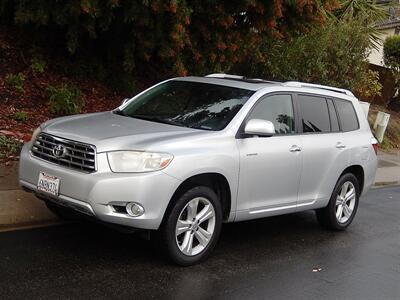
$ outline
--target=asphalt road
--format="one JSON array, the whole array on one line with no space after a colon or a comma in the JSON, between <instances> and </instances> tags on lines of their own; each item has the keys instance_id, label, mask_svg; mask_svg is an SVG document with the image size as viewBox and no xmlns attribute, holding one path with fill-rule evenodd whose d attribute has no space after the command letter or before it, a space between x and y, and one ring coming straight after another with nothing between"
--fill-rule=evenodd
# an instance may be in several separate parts
<instances>
[{"instance_id":1,"label":"asphalt road","mask_svg":"<svg viewBox=\"0 0 400 300\"><path fill-rule=\"evenodd\" d=\"M136 236L118 233L98 225L84 224L69 224L44 228L0 233L0 299L31 298L51 299L58 298L121 298L140 299L144 298L171 299L225 298L282 299L400 299L400 187L373 189L362 201L358 213L351 227L345 232L331 232L320 229L312 212L301 213L248 222L224 225L221 239L212 257L201 265L183 268L172 265L148 242ZM320 272L313 272L314 268L320 268Z\"/></svg>"}]
</instances>

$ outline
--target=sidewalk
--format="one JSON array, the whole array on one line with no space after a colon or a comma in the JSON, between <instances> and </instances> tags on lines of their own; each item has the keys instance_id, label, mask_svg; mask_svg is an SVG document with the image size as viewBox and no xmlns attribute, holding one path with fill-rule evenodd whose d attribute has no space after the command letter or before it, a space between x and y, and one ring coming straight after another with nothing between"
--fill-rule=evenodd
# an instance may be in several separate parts
<instances>
[{"instance_id":1,"label":"sidewalk","mask_svg":"<svg viewBox=\"0 0 400 300\"><path fill-rule=\"evenodd\" d=\"M48 210L43 201L37 199L33 194L25 192L19 189L18 182L18 164L15 163L9 166L0 165L0 232L15 229L20 229L26 227L44 226L50 224L56 224L62 222Z\"/></svg>"},{"instance_id":2,"label":"sidewalk","mask_svg":"<svg viewBox=\"0 0 400 300\"><path fill-rule=\"evenodd\" d=\"M62 222L48 210L43 201L37 199L33 194L25 192L19 189L18 182L18 164L16 163L9 166L0 165L0 232L14 229L27 227L44 226L50 224L57 224ZM394 185L400 184L400 150L399 152L387 153L380 152L378 156L379 160L378 168L375 181L375 186Z\"/></svg>"},{"instance_id":3,"label":"sidewalk","mask_svg":"<svg viewBox=\"0 0 400 300\"><path fill-rule=\"evenodd\" d=\"M390 153L379 152L378 155L379 160L378 165L378 169L376 175L375 181L375 185L378 186L394 184L400 184L400 150Z\"/></svg>"}]
</instances>

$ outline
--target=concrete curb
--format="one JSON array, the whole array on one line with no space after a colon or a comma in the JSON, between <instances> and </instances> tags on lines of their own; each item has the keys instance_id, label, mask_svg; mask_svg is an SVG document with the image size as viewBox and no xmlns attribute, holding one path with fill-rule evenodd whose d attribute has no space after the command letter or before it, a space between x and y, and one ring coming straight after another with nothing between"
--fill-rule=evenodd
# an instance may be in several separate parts
<instances>
[{"instance_id":1,"label":"concrete curb","mask_svg":"<svg viewBox=\"0 0 400 300\"><path fill-rule=\"evenodd\" d=\"M44 202L38 199L34 196L21 190L4 190L0 192L0 203L1 207L0 212L0 231L6 230L9 228L33 226L36 226L40 224L47 224L60 223L61 221L53 214L48 210Z\"/></svg>"},{"instance_id":2,"label":"concrete curb","mask_svg":"<svg viewBox=\"0 0 400 300\"><path fill-rule=\"evenodd\" d=\"M64 222L60 220L61 221L47 222L28 223L24 224L8 225L0 226L0 233L5 232L13 231L30 229L46 227L53 226L62 225L66 223Z\"/></svg>"},{"instance_id":3,"label":"concrete curb","mask_svg":"<svg viewBox=\"0 0 400 300\"><path fill-rule=\"evenodd\" d=\"M385 187L393 187L400 186L400 182L394 181L390 182L376 182L372 187L373 189Z\"/></svg>"}]
</instances>

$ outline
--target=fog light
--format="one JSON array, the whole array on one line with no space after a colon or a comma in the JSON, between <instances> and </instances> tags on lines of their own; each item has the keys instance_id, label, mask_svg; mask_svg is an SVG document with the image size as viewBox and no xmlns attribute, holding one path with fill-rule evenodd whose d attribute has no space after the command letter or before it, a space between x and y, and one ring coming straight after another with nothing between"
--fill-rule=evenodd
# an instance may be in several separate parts
<instances>
[{"instance_id":1,"label":"fog light","mask_svg":"<svg viewBox=\"0 0 400 300\"><path fill-rule=\"evenodd\" d=\"M131 202L126 205L126 210L129 215L134 217L138 217L144 214L144 209L141 205L137 203Z\"/></svg>"}]
</instances>

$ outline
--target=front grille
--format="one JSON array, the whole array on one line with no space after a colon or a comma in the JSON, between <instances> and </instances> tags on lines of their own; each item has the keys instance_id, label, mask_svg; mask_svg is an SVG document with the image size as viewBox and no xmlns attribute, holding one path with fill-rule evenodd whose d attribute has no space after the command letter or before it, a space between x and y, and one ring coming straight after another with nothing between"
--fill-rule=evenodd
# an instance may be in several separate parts
<instances>
[{"instance_id":1,"label":"front grille","mask_svg":"<svg viewBox=\"0 0 400 300\"><path fill-rule=\"evenodd\" d=\"M33 156L68 168L85 172L92 172L96 171L96 150L94 146L87 144L57 137L44 133L40 133L33 144L31 149Z\"/></svg>"}]
</instances>

